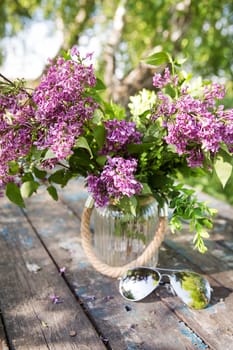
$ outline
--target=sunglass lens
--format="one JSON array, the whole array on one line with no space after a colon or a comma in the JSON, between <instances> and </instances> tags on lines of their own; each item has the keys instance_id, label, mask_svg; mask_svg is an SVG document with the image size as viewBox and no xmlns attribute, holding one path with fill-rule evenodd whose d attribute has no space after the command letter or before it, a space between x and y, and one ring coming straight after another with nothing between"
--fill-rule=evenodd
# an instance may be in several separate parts
<instances>
[{"instance_id":1,"label":"sunglass lens","mask_svg":"<svg viewBox=\"0 0 233 350\"><path fill-rule=\"evenodd\" d=\"M119 290L121 294L125 299L134 301L138 301L143 299L147 296L158 286L160 279L160 274L156 271L149 268L140 267L133 269L129 269L126 274L122 277L120 281Z\"/></svg>"},{"instance_id":2,"label":"sunglass lens","mask_svg":"<svg viewBox=\"0 0 233 350\"><path fill-rule=\"evenodd\" d=\"M186 271L180 271L182 272L177 272L170 275L170 282L176 294L180 297L182 301L190 307L196 309L203 309L209 304L211 296L211 288L208 281L203 277L197 273Z\"/></svg>"}]
</instances>

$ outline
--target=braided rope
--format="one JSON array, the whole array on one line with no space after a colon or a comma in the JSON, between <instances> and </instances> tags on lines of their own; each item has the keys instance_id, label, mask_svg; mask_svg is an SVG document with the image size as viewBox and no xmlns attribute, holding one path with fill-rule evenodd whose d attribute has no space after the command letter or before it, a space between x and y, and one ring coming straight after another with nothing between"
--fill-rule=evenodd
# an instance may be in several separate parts
<instances>
[{"instance_id":1,"label":"braided rope","mask_svg":"<svg viewBox=\"0 0 233 350\"><path fill-rule=\"evenodd\" d=\"M96 255L93 250L92 243L92 238L90 230L90 219L93 208L84 207L81 220L81 239L83 248L86 255L89 260L95 269L99 272L109 277L116 278L122 275L130 268L143 265L147 263L153 256L155 252L160 246L163 240L166 228L167 218L165 217L159 217L159 225L154 237L154 238L140 256L134 260L122 266L116 267L111 266L101 261Z\"/></svg>"}]
</instances>

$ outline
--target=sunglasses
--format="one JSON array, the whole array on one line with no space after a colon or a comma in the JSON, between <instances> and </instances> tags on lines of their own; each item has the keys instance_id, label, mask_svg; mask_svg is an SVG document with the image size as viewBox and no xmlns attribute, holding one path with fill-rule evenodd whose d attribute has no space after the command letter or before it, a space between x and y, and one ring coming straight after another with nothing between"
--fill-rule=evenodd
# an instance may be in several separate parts
<instances>
[{"instance_id":1,"label":"sunglasses","mask_svg":"<svg viewBox=\"0 0 233 350\"><path fill-rule=\"evenodd\" d=\"M153 292L158 286L165 283L164 281L168 279L172 288L175 293L185 304L194 309L203 309L209 304L211 296L212 289L207 279L200 275L194 272L186 270L173 270L144 267L137 267L128 270L124 276L120 279L119 290L121 295L126 299L132 301L139 301L143 299Z\"/></svg>"}]
</instances>

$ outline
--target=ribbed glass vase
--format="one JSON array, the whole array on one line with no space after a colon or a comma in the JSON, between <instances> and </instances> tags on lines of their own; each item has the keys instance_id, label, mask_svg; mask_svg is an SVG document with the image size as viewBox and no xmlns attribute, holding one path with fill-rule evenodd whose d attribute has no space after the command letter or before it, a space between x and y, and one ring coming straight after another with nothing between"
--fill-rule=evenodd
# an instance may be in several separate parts
<instances>
[{"instance_id":1,"label":"ribbed glass vase","mask_svg":"<svg viewBox=\"0 0 233 350\"><path fill-rule=\"evenodd\" d=\"M101 259L104 262L112 266L121 266L130 262L140 256L147 246L153 239L159 222L158 205L157 201L151 196L141 196L138 202L138 206L137 215L126 214L114 205L110 205L103 208L94 208L93 219L94 217L94 225L93 246L96 253ZM155 252L154 256L146 265L156 266L158 259L158 252Z\"/></svg>"}]
</instances>

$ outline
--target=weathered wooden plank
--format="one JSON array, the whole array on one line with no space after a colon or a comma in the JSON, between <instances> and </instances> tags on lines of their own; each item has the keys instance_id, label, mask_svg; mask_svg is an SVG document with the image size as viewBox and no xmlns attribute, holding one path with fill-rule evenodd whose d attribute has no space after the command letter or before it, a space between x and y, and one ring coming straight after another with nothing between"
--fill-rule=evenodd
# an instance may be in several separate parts
<instances>
[{"instance_id":1,"label":"weathered wooden plank","mask_svg":"<svg viewBox=\"0 0 233 350\"><path fill-rule=\"evenodd\" d=\"M58 192L63 203L64 204L68 206L77 217L81 219L82 211L85 203L89 195L88 191L87 190L84 185L84 182L81 177L81 179L70 181L69 185L65 188Z\"/></svg>"},{"instance_id":2,"label":"weathered wooden plank","mask_svg":"<svg viewBox=\"0 0 233 350\"><path fill-rule=\"evenodd\" d=\"M58 203L49 202L50 212L47 211L48 203L44 196L39 196L35 201L31 201L26 212L34 227L45 243L51 254L59 266L65 265L67 269L65 275L75 292L82 300L104 337L109 340L109 343L112 349L175 349L199 349L207 348L206 344L180 319L162 302L157 298L152 297L151 301L139 303L129 303L122 299L118 292L118 281L107 278L97 273L89 264L83 252L80 244L79 229L80 222L76 217L72 216L66 208ZM73 203L78 214L82 209L76 201L77 194L73 191L72 198L76 198ZM79 194L81 199L84 199L84 194Z\"/></svg>"},{"instance_id":3,"label":"weathered wooden plank","mask_svg":"<svg viewBox=\"0 0 233 350\"><path fill-rule=\"evenodd\" d=\"M212 298L210 306L203 310L194 311L181 304L178 299L168 295L168 293L162 289L160 290L159 294L162 299L183 321L186 324L203 339L205 343L210 345L211 348L216 349L226 349L231 350L231 346L233 342L232 322L233 318L232 307L233 296L232 291L222 285L209 274L207 277L213 289ZM178 267L184 267L189 268L197 272L204 274L203 269L204 271L203 265L208 265L209 259L207 258L206 264L199 265L198 264L198 259L190 261L188 251L181 259L181 255L174 255L174 243L173 241L172 248L169 246L163 246L163 254L160 254L160 261L161 266L169 266L169 261L172 261L173 266ZM179 253L183 253L185 249L183 247L175 245ZM166 256L168 257L167 262L166 261ZM172 259L168 259L171 257L172 255Z\"/></svg>"},{"instance_id":4,"label":"weathered wooden plank","mask_svg":"<svg viewBox=\"0 0 233 350\"><path fill-rule=\"evenodd\" d=\"M207 309L199 311L193 311L184 306L178 301L168 295L161 294L162 300L179 316L182 321L193 329L208 344L212 347L218 349L226 348L230 350L233 342L233 335L231 323L233 319L232 286L233 279L232 269L233 257L230 244L232 243L233 229L232 221L228 219L232 212L232 208L225 205L224 217L217 217L215 221L215 225L207 244L209 251L204 255L194 251L191 244L192 240L192 236L188 232L187 228L179 235L171 237L169 235L166 241L170 248L166 247L162 247L159 261L161 266L174 267L189 267L199 272L208 274L210 282L214 289L212 297L212 303ZM74 195L75 191L74 184L63 194L63 198L74 211L80 216L82 209L75 204L75 196L84 197L85 191L82 195L78 194ZM220 208L219 202L218 207Z\"/></svg>"},{"instance_id":5,"label":"weathered wooden plank","mask_svg":"<svg viewBox=\"0 0 233 350\"><path fill-rule=\"evenodd\" d=\"M232 273L233 267L233 255L231 250L227 246L221 245L221 246L216 242L212 241L207 242L207 246L209 247L208 251L204 255L191 248L189 241L187 241L187 236L183 236L182 241L174 239L173 240L169 239L166 240L166 244L174 250L178 251L180 255L182 255L191 263L195 265L207 274L224 286L229 289L233 291L233 277Z\"/></svg>"},{"instance_id":6,"label":"weathered wooden plank","mask_svg":"<svg viewBox=\"0 0 233 350\"><path fill-rule=\"evenodd\" d=\"M74 296L68 287L51 258L46 251L22 213L17 207L8 204L1 198L0 235L0 298L2 314L7 331L10 346L15 350L40 350L47 349L66 350L105 349L105 347ZM54 296L60 296L55 304ZM39 271L33 273L37 268L38 266ZM49 211L47 206L46 210Z\"/></svg>"},{"instance_id":7,"label":"weathered wooden plank","mask_svg":"<svg viewBox=\"0 0 233 350\"><path fill-rule=\"evenodd\" d=\"M233 216L233 209L231 205L225 202L215 198L205 193L199 191L197 194L198 195L198 199L201 201L207 202L211 207L217 209L218 213L218 215L224 219L232 220Z\"/></svg>"},{"instance_id":8,"label":"weathered wooden plank","mask_svg":"<svg viewBox=\"0 0 233 350\"><path fill-rule=\"evenodd\" d=\"M232 277L233 279L232 268L232 252L225 246L219 246L213 238L226 235L227 239L231 239L232 228L227 232L224 224L221 230L216 234L210 234L211 240L207 241L207 245L209 248L208 252L204 255L194 251L190 243L190 235L187 233L176 236L170 237L165 240L166 250L170 251L170 255L173 255L173 262L176 266L178 262L173 251L179 252L180 257L183 256L183 266L188 266L197 271L208 274L208 278L213 288L212 302L210 306L202 312L192 312L192 310L187 310L183 308L178 308L175 310L183 320L189 324L195 331L200 329L199 334L208 344L208 339L211 339L211 344L214 348L219 349L225 348L230 349L233 342L233 333L232 328L233 310ZM166 298L166 302L172 307L173 300Z\"/></svg>"},{"instance_id":9,"label":"weathered wooden plank","mask_svg":"<svg viewBox=\"0 0 233 350\"><path fill-rule=\"evenodd\" d=\"M4 327L1 320L1 316L0 318L0 350L9 350L9 348L7 344L6 335L5 337ZM0 313L1 315L1 311L0 309Z\"/></svg>"}]
</instances>

